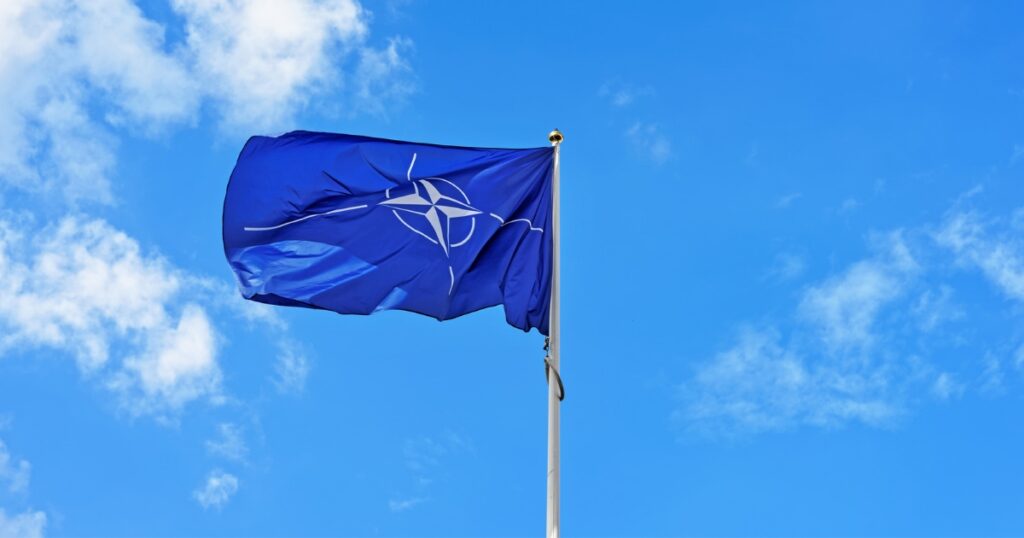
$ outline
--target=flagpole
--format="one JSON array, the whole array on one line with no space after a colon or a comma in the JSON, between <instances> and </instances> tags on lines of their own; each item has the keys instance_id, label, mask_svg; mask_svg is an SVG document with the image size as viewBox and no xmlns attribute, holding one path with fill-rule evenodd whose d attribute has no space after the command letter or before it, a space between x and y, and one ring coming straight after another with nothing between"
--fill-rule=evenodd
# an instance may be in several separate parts
<instances>
[{"instance_id":1,"label":"flagpole","mask_svg":"<svg viewBox=\"0 0 1024 538\"><path fill-rule=\"evenodd\" d=\"M549 316L549 331L547 367L555 372L548 372L548 451L547 474L547 538L559 538L560 492L560 401L564 394L559 373L560 363L560 206L559 154L560 145L565 137L556 129L549 134L548 138L554 148L554 156L552 186L552 264L551 297Z\"/></svg>"}]
</instances>

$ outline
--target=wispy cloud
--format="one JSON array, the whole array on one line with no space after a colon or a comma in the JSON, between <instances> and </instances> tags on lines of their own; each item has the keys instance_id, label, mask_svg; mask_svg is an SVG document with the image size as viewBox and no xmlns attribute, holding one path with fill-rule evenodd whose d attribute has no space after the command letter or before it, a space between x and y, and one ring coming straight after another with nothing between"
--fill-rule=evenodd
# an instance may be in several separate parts
<instances>
[{"instance_id":1,"label":"wispy cloud","mask_svg":"<svg viewBox=\"0 0 1024 538\"><path fill-rule=\"evenodd\" d=\"M760 153L760 145L756 141L751 143L748 151L744 159L744 160L748 165L752 165L757 164Z\"/></svg>"},{"instance_id":2,"label":"wispy cloud","mask_svg":"<svg viewBox=\"0 0 1024 538\"><path fill-rule=\"evenodd\" d=\"M849 214L853 212L860 207L860 203L857 199L853 198L845 198L841 203L838 208L837 212L842 215L843 214Z\"/></svg>"},{"instance_id":3,"label":"wispy cloud","mask_svg":"<svg viewBox=\"0 0 1024 538\"><path fill-rule=\"evenodd\" d=\"M939 401L951 401L972 389L992 393L1004 392L1011 373L1018 373L1017 363L1024 365L1024 344L1011 333L1001 342L976 342L976 359L942 365L929 358L945 341L928 336L941 326L968 323L971 318L955 300L955 287L945 280L954 269L977 269L1005 298L1024 303L1024 247L1017 218L987 218L973 211L952 210L937 228L929 225L872 236L874 254L852 262L829 276L804 286L789 322L741 326L734 342L698 366L692 378L680 386L681 405L674 417L688 430L730 435L779 430L805 425L832 427L854 422L875 426L891 425L925 394ZM946 340L962 358L965 344L959 337ZM1008 319L1019 319L1019 310L1007 311ZM953 253L953 267L943 255L943 251ZM954 207L960 207L967 198L961 198Z\"/></svg>"},{"instance_id":4,"label":"wispy cloud","mask_svg":"<svg viewBox=\"0 0 1024 538\"><path fill-rule=\"evenodd\" d=\"M900 415L900 405L894 400L888 364L873 357L871 349L876 337L873 329L880 310L901 293L909 272L917 266L898 232L877 241L880 253L854 263L845 270L805 289L796 311L802 323L785 339L776 327L742 327L734 345L700 365L693 379L679 388L684 405L676 414L677 419L700 431L715 433L771 431L800 425L833 426L852 420L874 425L882 424Z\"/></svg>"},{"instance_id":5,"label":"wispy cloud","mask_svg":"<svg viewBox=\"0 0 1024 538\"><path fill-rule=\"evenodd\" d=\"M999 234L991 233L988 226L978 214L968 211L949 213L945 222L935 236L937 242L954 253L961 264L978 268L1005 296L1018 301L1024 301L1024 241L1019 230L1009 230Z\"/></svg>"},{"instance_id":6,"label":"wispy cloud","mask_svg":"<svg viewBox=\"0 0 1024 538\"><path fill-rule=\"evenodd\" d=\"M658 123L635 120L625 130L623 134L637 155L656 164L663 164L672 157L672 142ZM623 109L633 104L641 97L653 95L655 91L650 87L641 87L616 80L604 83L598 90L598 95L607 101L613 109Z\"/></svg>"},{"instance_id":7,"label":"wispy cloud","mask_svg":"<svg viewBox=\"0 0 1024 538\"><path fill-rule=\"evenodd\" d=\"M661 164L667 161L672 155L672 145L667 136L663 133L658 125L640 122L635 122L626 130L625 135L632 145L637 153L656 164Z\"/></svg>"},{"instance_id":8,"label":"wispy cloud","mask_svg":"<svg viewBox=\"0 0 1024 538\"><path fill-rule=\"evenodd\" d=\"M393 512L401 512L406 511L428 500L427 498L419 497L412 497L414 498L400 499L392 499L388 501L389 510Z\"/></svg>"},{"instance_id":9,"label":"wispy cloud","mask_svg":"<svg viewBox=\"0 0 1024 538\"><path fill-rule=\"evenodd\" d=\"M957 382L954 375L946 372L943 372L936 377L932 387L932 391L939 399L944 400L959 397L964 392L964 387L961 383Z\"/></svg>"},{"instance_id":10,"label":"wispy cloud","mask_svg":"<svg viewBox=\"0 0 1024 538\"><path fill-rule=\"evenodd\" d=\"M895 300L904 291L907 281L917 266L900 234L896 232L885 239L889 244L888 252L884 255L856 262L843 272L821 283L813 285L805 291L799 307L800 312L811 326L816 326L824 343L834 350L863 348L873 343L873 326L881 308Z\"/></svg>"},{"instance_id":11,"label":"wispy cloud","mask_svg":"<svg viewBox=\"0 0 1024 538\"><path fill-rule=\"evenodd\" d=\"M618 81L610 81L603 84L598 91L598 95L606 99L611 106L618 107L625 107L634 103L637 99L655 94L653 88L648 86L638 86Z\"/></svg>"},{"instance_id":12,"label":"wispy cloud","mask_svg":"<svg viewBox=\"0 0 1024 538\"><path fill-rule=\"evenodd\" d=\"M777 208L784 209L790 207L793 203L803 195L799 192L792 192L778 197L775 204Z\"/></svg>"},{"instance_id":13,"label":"wispy cloud","mask_svg":"<svg viewBox=\"0 0 1024 538\"><path fill-rule=\"evenodd\" d=\"M452 459L471 454L474 450L472 443L466 438L451 431L447 431L437 436L422 436L406 440L403 449L404 464L413 475L415 495L400 495L388 500L389 510L396 512L405 511L428 501L426 493L439 474L443 473L444 466Z\"/></svg>"},{"instance_id":14,"label":"wispy cloud","mask_svg":"<svg viewBox=\"0 0 1024 538\"><path fill-rule=\"evenodd\" d=\"M218 469L215 469L209 473L201 486L193 492L193 498L205 509L213 508L216 509L222 509L237 492L239 487L239 481L235 476Z\"/></svg>"},{"instance_id":15,"label":"wispy cloud","mask_svg":"<svg viewBox=\"0 0 1024 538\"><path fill-rule=\"evenodd\" d=\"M1011 165L1015 164L1023 158L1024 158L1024 144L1015 144L1012 150L1010 159L1009 161Z\"/></svg>"},{"instance_id":16,"label":"wispy cloud","mask_svg":"<svg viewBox=\"0 0 1024 538\"><path fill-rule=\"evenodd\" d=\"M430 437L426 436L409 439L405 442L403 453L405 458L405 465L411 470L418 473L426 473L440 465L442 459L451 454L461 452L469 448L469 444L460 436L452 432L445 432L442 436Z\"/></svg>"},{"instance_id":17,"label":"wispy cloud","mask_svg":"<svg viewBox=\"0 0 1024 538\"><path fill-rule=\"evenodd\" d=\"M359 54L359 59L353 79L355 82L354 97L356 105L360 112L386 117L388 109L398 103L402 103L416 91L416 83L413 77L413 70L407 59L414 48L412 40L402 37L396 37L389 40L387 46L380 48L364 47Z\"/></svg>"},{"instance_id":18,"label":"wispy cloud","mask_svg":"<svg viewBox=\"0 0 1024 538\"><path fill-rule=\"evenodd\" d=\"M852 420L875 425L882 424L898 415L900 408L889 401L886 379L878 371L832 358L813 360L791 341L783 341L777 329L748 327L740 330L736 343L701 366L693 380L679 388L685 405L676 414L675 418L684 422L690 429L712 434L754 433L791 428L798 425L833 426Z\"/></svg>"},{"instance_id":19,"label":"wispy cloud","mask_svg":"<svg viewBox=\"0 0 1024 538\"><path fill-rule=\"evenodd\" d=\"M245 462L248 455L248 447L245 442L242 430L239 426L233 423L222 423L217 425L217 438L205 441L205 446L208 453L213 456L237 462Z\"/></svg>"},{"instance_id":20,"label":"wispy cloud","mask_svg":"<svg viewBox=\"0 0 1024 538\"><path fill-rule=\"evenodd\" d=\"M44 512L31 509L8 515L4 508L0 506L0 537L25 538L35 538L43 536L44 531L48 518ZM24 496L27 492L29 484L31 471L31 465L27 460L16 458L11 454L4 441L0 438L0 489L11 495Z\"/></svg>"},{"instance_id":21,"label":"wispy cloud","mask_svg":"<svg viewBox=\"0 0 1024 538\"><path fill-rule=\"evenodd\" d=\"M303 392L311 368L309 360L301 348L300 344L290 339L285 339L279 343L277 357L274 367L274 375L271 380L278 391L284 394L299 394Z\"/></svg>"},{"instance_id":22,"label":"wispy cloud","mask_svg":"<svg viewBox=\"0 0 1024 538\"><path fill-rule=\"evenodd\" d=\"M28 488L31 471L31 464L27 461L23 459L15 459L10 453L2 439L0 439L0 488L5 488L9 493L16 494L25 492Z\"/></svg>"},{"instance_id":23,"label":"wispy cloud","mask_svg":"<svg viewBox=\"0 0 1024 538\"><path fill-rule=\"evenodd\" d=\"M925 289L911 307L911 311L918 320L918 325L921 331L927 333L947 322L964 318L964 311L953 302L953 290L951 286L944 284L935 289Z\"/></svg>"},{"instance_id":24,"label":"wispy cloud","mask_svg":"<svg viewBox=\"0 0 1024 538\"><path fill-rule=\"evenodd\" d=\"M776 255L772 265L768 271L767 277L779 281L789 281L794 280L802 276L805 272L807 263L803 255L788 252L784 252Z\"/></svg>"},{"instance_id":25,"label":"wispy cloud","mask_svg":"<svg viewBox=\"0 0 1024 538\"><path fill-rule=\"evenodd\" d=\"M20 513L8 515L4 509L0 507L0 536L15 538L43 538L47 520L46 513L39 511L34 511L30 510Z\"/></svg>"}]
</instances>

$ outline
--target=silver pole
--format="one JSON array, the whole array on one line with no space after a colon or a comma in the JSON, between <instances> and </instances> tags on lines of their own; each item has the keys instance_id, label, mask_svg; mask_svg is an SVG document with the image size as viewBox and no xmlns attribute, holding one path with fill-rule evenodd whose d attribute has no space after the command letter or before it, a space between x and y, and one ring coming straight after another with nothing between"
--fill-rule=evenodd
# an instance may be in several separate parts
<instances>
[{"instance_id":1,"label":"silver pole","mask_svg":"<svg viewBox=\"0 0 1024 538\"><path fill-rule=\"evenodd\" d=\"M556 129L550 133L548 138L554 148L554 155L552 189L552 270L551 299L549 317L549 366L555 372L549 372L548 381L548 451L547 474L547 538L559 538L560 492L560 384L559 380L560 354L560 237L559 154L560 144L565 137Z\"/></svg>"}]
</instances>

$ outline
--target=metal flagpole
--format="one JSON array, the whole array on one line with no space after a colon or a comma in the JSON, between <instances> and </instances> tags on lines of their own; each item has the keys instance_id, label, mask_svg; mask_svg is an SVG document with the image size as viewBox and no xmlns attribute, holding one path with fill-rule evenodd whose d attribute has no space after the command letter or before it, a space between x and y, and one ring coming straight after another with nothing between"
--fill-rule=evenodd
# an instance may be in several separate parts
<instances>
[{"instance_id":1,"label":"metal flagpole","mask_svg":"<svg viewBox=\"0 0 1024 538\"><path fill-rule=\"evenodd\" d=\"M560 359L560 238L559 149L564 137L556 128L549 134L548 138L554 148L554 155L552 189L552 247L553 251L552 266L551 299L549 317L548 357L546 359L546 367L548 375L548 451L547 474L547 538L555 538L559 537L560 487L560 402L564 395L559 371Z\"/></svg>"}]
</instances>

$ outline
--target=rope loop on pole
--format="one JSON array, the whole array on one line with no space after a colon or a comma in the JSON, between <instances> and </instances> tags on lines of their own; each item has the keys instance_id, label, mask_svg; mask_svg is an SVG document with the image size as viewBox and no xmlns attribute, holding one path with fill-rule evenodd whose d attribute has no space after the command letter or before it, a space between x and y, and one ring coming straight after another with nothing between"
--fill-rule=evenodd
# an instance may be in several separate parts
<instances>
[{"instance_id":1,"label":"rope loop on pole","mask_svg":"<svg viewBox=\"0 0 1024 538\"><path fill-rule=\"evenodd\" d=\"M552 365L549 356L545 356L544 360L545 364L545 374L547 382L550 384L550 373L553 372L558 386L558 395L559 401L563 401L565 396L564 386L559 373Z\"/></svg>"}]
</instances>

